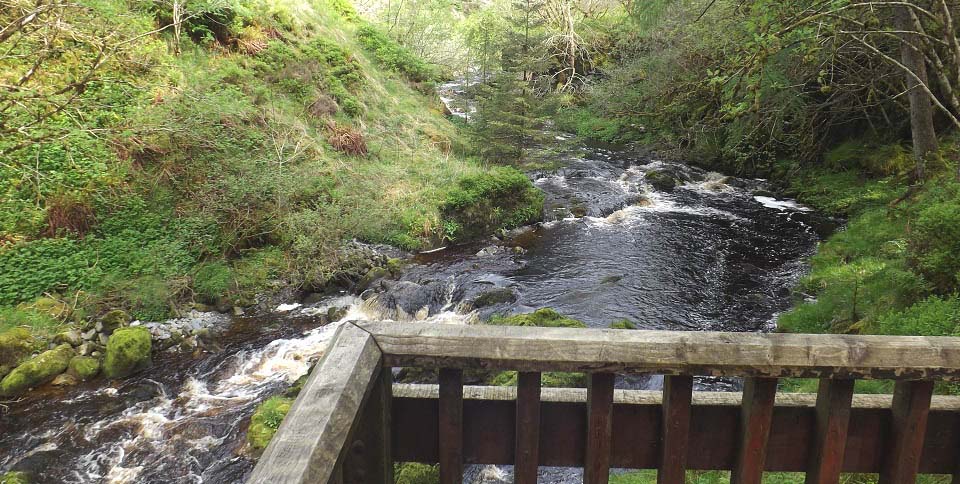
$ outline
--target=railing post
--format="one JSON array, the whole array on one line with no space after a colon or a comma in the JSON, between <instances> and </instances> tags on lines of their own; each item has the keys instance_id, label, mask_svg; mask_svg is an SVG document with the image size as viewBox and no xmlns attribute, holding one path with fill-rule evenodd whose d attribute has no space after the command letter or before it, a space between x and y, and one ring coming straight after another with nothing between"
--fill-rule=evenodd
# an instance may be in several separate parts
<instances>
[{"instance_id":1,"label":"railing post","mask_svg":"<svg viewBox=\"0 0 960 484\"><path fill-rule=\"evenodd\" d=\"M584 476L584 484L607 484L609 477L613 407L613 399L615 375L611 373L590 373L588 381L587 406L587 434Z\"/></svg>"},{"instance_id":2,"label":"railing post","mask_svg":"<svg viewBox=\"0 0 960 484\"><path fill-rule=\"evenodd\" d=\"M518 378L516 409L516 437L514 470L515 484L536 484L538 475L539 447L540 432L541 376L540 372L520 372Z\"/></svg>"},{"instance_id":3,"label":"railing post","mask_svg":"<svg viewBox=\"0 0 960 484\"><path fill-rule=\"evenodd\" d=\"M731 484L760 484L765 464L767 447L773 414L777 384L777 378L747 378L744 384L741 411L740 435L738 456L731 474Z\"/></svg>"},{"instance_id":4,"label":"railing post","mask_svg":"<svg viewBox=\"0 0 960 484\"><path fill-rule=\"evenodd\" d=\"M459 369L441 369L439 373L439 452L440 484L456 484L462 482L463 472L463 372Z\"/></svg>"},{"instance_id":5,"label":"railing post","mask_svg":"<svg viewBox=\"0 0 960 484\"><path fill-rule=\"evenodd\" d=\"M892 408L892 421L890 439L879 478L879 484L914 484L918 472L933 389L933 381L899 381L895 384Z\"/></svg>"},{"instance_id":6,"label":"railing post","mask_svg":"<svg viewBox=\"0 0 960 484\"><path fill-rule=\"evenodd\" d=\"M688 447L693 381L693 376L666 376L664 380L662 401L661 454L659 470L657 476L657 484L681 484L685 483L686 460Z\"/></svg>"},{"instance_id":7,"label":"railing post","mask_svg":"<svg viewBox=\"0 0 960 484\"><path fill-rule=\"evenodd\" d=\"M816 407L816 435L812 444L810 465L805 476L805 484L838 484L842 470L855 380L820 379Z\"/></svg>"},{"instance_id":8,"label":"railing post","mask_svg":"<svg viewBox=\"0 0 960 484\"><path fill-rule=\"evenodd\" d=\"M345 484L393 484L393 468L391 431L392 395L392 372L389 366L381 369L370 391L367 401L357 422L358 429L352 441L348 443L348 451L344 459L341 481Z\"/></svg>"}]
</instances>

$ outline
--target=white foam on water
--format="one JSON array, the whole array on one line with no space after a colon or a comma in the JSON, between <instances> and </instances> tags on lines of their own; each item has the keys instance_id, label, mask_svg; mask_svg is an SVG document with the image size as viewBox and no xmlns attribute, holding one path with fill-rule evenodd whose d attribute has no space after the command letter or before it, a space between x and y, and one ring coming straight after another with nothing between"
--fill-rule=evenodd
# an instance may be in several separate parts
<instances>
[{"instance_id":1,"label":"white foam on water","mask_svg":"<svg viewBox=\"0 0 960 484\"><path fill-rule=\"evenodd\" d=\"M765 207L775 209L782 211L798 211L805 212L812 211L812 209L799 204L796 201L787 199L781 200L771 197L765 196L753 196L754 199Z\"/></svg>"},{"instance_id":2,"label":"white foam on water","mask_svg":"<svg viewBox=\"0 0 960 484\"><path fill-rule=\"evenodd\" d=\"M274 312L288 312L301 307L301 303L290 303L288 304L281 304L275 308Z\"/></svg>"}]
</instances>

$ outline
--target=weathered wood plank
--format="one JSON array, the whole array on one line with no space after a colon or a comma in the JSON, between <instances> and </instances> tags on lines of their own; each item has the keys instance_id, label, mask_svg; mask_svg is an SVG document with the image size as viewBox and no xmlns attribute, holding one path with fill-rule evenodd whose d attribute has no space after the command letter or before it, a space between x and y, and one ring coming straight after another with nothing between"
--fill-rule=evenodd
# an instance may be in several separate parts
<instances>
[{"instance_id":1,"label":"weathered wood plank","mask_svg":"<svg viewBox=\"0 0 960 484\"><path fill-rule=\"evenodd\" d=\"M464 390L464 460L469 463L510 465L514 462L516 388L466 386ZM614 394L613 437L610 466L614 468L656 469L660 461L661 392L616 390ZM711 392L694 392L693 397L687 468L701 470L731 470L735 459L741 408L739 393ZM583 467L586 433L586 389L542 388L540 465ZM394 398L394 458L398 461L438 463L438 390L436 385L416 385L396 384ZM805 472L809 467L816 426L815 394L778 394L765 470L780 472ZM843 472L878 473L884 458L884 443L888 433L892 395L854 395ZM922 473L949 474L955 469L957 443L960 439L960 397L935 396L928 421L920 468Z\"/></svg>"},{"instance_id":2,"label":"weathered wood plank","mask_svg":"<svg viewBox=\"0 0 960 484\"><path fill-rule=\"evenodd\" d=\"M685 484L686 464L688 449L693 383L693 376L667 376L664 380L663 391L660 464L657 478L658 484Z\"/></svg>"},{"instance_id":3,"label":"weathered wood plank","mask_svg":"<svg viewBox=\"0 0 960 484\"><path fill-rule=\"evenodd\" d=\"M879 480L879 484L914 484L919 470L933 387L933 382L916 382L904 381L896 383L893 396L891 430L886 454Z\"/></svg>"},{"instance_id":4,"label":"weathered wood plank","mask_svg":"<svg viewBox=\"0 0 960 484\"><path fill-rule=\"evenodd\" d=\"M389 366L410 366L511 369L525 371L644 372L667 374L720 375L753 377L795 377L872 378L910 380L960 378L960 338L941 337L876 336L654 331L625 331L596 329L536 328L477 325L443 325L424 323L401 324L364 322L358 324L372 333L385 354L385 364Z\"/></svg>"},{"instance_id":5,"label":"weathered wood plank","mask_svg":"<svg viewBox=\"0 0 960 484\"><path fill-rule=\"evenodd\" d=\"M587 433L584 469L584 484L607 484L609 475L611 453L613 413L613 399L615 375L611 373L593 373L588 376L587 401Z\"/></svg>"},{"instance_id":6,"label":"weathered wood plank","mask_svg":"<svg viewBox=\"0 0 960 484\"><path fill-rule=\"evenodd\" d=\"M518 376L516 407L516 443L514 471L515 484L537 484L540 438L541 374L537 372L521 372Z\"/></svg>"},{"instance_id":7,"label":"weathered wood plank","mask_svg":"<svg viewBox=\"0 0 960 484\"><path fill-rule=\"evenodd\" d=\"M805 484L838 484L842 470L853 396L854 380L840 380L822 379L819 384L816 408L816 434L811 451L811 463L805 477Z\"/></svg>"},{"instance_id":8,"label":"weathered wood plank","mask_svg":"<svg viewBox=\"0 0 960 484\"><path fill-rule=\"evenodd\" d=\"M361 415L356 424L358 428L354 436L348 453L343 459L343 484L393 484L393 464L391 440L392 373L389 368L384 368L380 373Z\"/></svg>"},{"instance_id":9,"label":"weathered wood plank","mask_svg":"<svg viewBox=\"0 0 960 484\"><path fill-rule=\"evenodd\" d=\"M731 474L731 484L760 484L765 466L768 444L773 418L777 380L770 378L750 378L745 381L744 387L739 439L737 458Z\"/></svg>"},{"instance_id":10,"label":"weathered wood plank","mask_svg":"<svg viewBox=\"0 0 960 484\"><path fill-rule=\"evenodd\" d=\"M270 484L288 484L312 482L325 483L342 479L337 466L347 448L357 420L381 370L381 353L374 340L367 332L347 322L339 327L324 356L316 366L295 402L252 473L247 483Z\"/></svg>"},{"instance_id":11,"label":"weathered wood plank","mask_svg":"<svg viewBox=\"0 0 960 484\"><path fill-rule=\"evenodd\" d=\"M440 484L454 484L462 482L463 472L463 446L464 442L463 419L463 372L459 369L443 368L439 373L439 447Z\"/></svg>"}]
</instances>

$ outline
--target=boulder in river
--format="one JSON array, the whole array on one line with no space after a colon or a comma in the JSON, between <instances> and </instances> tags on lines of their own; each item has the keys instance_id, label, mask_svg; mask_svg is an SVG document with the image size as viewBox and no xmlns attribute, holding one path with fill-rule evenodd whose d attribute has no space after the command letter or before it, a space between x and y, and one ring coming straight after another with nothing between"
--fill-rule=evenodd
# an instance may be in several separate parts
<instances>
[{"instance_id":1,"label":"boulder in river","mask_svg":"<svg viewBox=\"0 0 960 484\"><path fill-rule=\"evenodd\" d=\"M679 185L680 180L672 175L664 171L650 171L646 173L645 178L649 184L659 191L664 191L668 192L671 191Z\"/></svg>"},{"instance_id":2,"label":"boulder in river","mask_svg":"<svg viewBox=\"0 0 960 484\"><path fill-rule=\"evenodd\" d=\"M87 356L76 356L70 360L68 367L68 373L75 377L76 379L84 381L92 379L99 373L101 365L99 359Z\"/></svg>"},{"instance_id":3,"label":"boulder in river","mask_svg":"<svg viewBox=\"0 0 960 484\"><path fill-rule=\"evenodd\" d=\"M133 327L120 329L114 332L108 341L103 369L105 376L109 378L120 378L128 376L149 366L151 361L151 333L144 327Z\"/></svg>"},{"instance_id":4,"label":"boulder in river","mask_svg":"<svg viewBox=\"0 0 960 484\"><path fill-rule=\"evenodd\" d=\"M0 396L16 396L31 388L47 383L66 370L70 360L76 353L69 344L63 344L51 350L46 351L15 368L0 382Z\"/></svg>"}]
</instances>

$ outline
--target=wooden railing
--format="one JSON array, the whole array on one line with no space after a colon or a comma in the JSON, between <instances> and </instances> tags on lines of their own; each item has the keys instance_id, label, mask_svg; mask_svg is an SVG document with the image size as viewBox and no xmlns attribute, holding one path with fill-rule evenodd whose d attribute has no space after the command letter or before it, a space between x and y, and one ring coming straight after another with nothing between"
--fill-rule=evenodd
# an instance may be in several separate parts
<instances>
[{"instance_id":1,"label":"wooden railing","mask_svg":"<svg viewBox=\"0 0 960 484\"><path fill-rule=\"evenodd\" d=\"M960 460L960 397L932 396L934 382L960 379L960 338L599 330L406 323L343 323L247 482L259 483L393 483L393 462L439 463L441 484L461 482L464 463L514 465L516 483L535 484L539 465L583 467L585 484L607 483L610 468L656 469L659 483L683 483L686 470L731 470L731 483L758 484L764 471L806 472L806 483L838 483L841 473L878 473L880 484L912 484L919 474L956 474ZM517 387L464 387L463 370L492 369L520 371ZM615 374L664 374L663 392L614 390ZM744 377L743 393L693 392L694 375ZM586 372L588 389L540 389L540 374L546 371ZM392 367L438 368L440 385L393 385ZM817 395L776 393L779 377L820 378ZM853 395L854 379L895 379L894 395Z\"/></svg>"}]
</instances>

